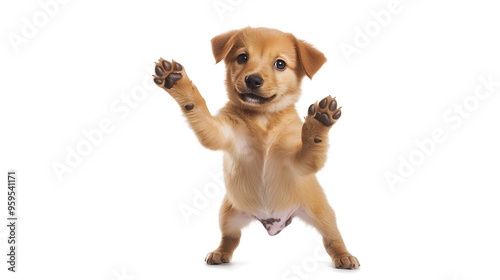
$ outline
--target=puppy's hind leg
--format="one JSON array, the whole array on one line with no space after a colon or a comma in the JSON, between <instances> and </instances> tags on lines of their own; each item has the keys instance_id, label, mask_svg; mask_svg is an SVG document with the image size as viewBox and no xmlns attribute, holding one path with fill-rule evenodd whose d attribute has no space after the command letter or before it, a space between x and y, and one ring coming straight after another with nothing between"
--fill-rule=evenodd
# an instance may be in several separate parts
<instances>
[{"instance_id":1,"label":"puppy's hind leg","mask_svg":"<svg viewBox=\"0 0 500 280\"><path fill-rule=\"evenodd\" d=\"M252 217L236 210L225 196L220 211L220 228L222 233L222 237L218 248L206 256L205 262L210 265L225 263L230 263L233 253L239 244L241 233L241 228L249 224L253 219Z\"/></svg>"},{"instance_id":2,"label":"puppy's hind leg","mask_svg":"<svg viewBox=\"0 0 500 280\"><path fill-rule=\"evenodd\" d=\"M322 236L324 245L327 252L331 257L335 268L346 269L357 269L360 265L356 257L352 256L347 250L341 235L338 229L334 212L328 203L322 191L319 191L310 202L307 202L302 213L298 215L302 219L316 228Z\"/></svg>"}]
</instances>

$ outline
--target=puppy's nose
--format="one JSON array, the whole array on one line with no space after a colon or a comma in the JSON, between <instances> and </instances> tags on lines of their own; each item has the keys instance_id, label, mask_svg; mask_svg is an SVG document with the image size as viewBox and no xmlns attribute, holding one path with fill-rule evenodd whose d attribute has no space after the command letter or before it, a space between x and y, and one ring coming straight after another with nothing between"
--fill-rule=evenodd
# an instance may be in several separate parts
<instances>
[{"instance_id":1,"label":"puppy's nose","mask_svg":"<svg viewBox=\"0 0 500 280\"><path fill-rule=\"evenodd\" d=\"M250 75L245 77L245 82L248 88L252 89L256 89L261 87L263 85L264 81L262 77L258 75Z\"/></svg>"}]
</instances>

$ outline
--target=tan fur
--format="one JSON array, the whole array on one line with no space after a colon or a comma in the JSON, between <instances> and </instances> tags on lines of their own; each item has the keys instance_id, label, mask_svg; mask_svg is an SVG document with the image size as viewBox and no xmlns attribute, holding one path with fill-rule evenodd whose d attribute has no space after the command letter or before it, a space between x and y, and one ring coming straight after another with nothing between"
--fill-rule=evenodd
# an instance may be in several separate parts
<instances>
[{"instance_id":1,"label":"tan fur","mask_svg":"<svg viewBox=\"0 0 500 280\"><path fill-rule=\"evenodd\" d=\"M244 28L219 35L212 39L212 48L216 62L224 61L226 66L226 85L229 102L217 115L211 115L202 96L178 63L172 62L172 70L164 68L166 61L162 59L155 66L162 68L156 72L155 82L164 89L179 103L201 144L207 148L224 152L224 176L227 191L220 212L221 243L217 249L206 256L207 264L225 263L230 261L241 237L241 228L256 219L264 220L270 218L296 216L318 229L323 238L325 247L337 268L357 268L360 264L346 249L336 224L335 216L314 174L324 166L326 159L329 127L309 114L303 123L294 106L300 96L301 79L305 76L312 77L326 61L324 55L309 44L296 38L291 34L265 28ZM262 105L243 100L240 94L250 91L264 98L275 97ZM262 76L264 83L257 89L250 90L245 81L246 77L256 74ZM279 70L273 66L277 58L286 61L286 69ZM237 62L238 54L248 54L248 61L243 64ZM178 77L171 88L167 88L163 83L173 77ZM341 114L339 108L331 112L329 118L333 124L337 119L331 116L335 113ZM315 103L315 112L325 110ZM328 97L328 105L335 99ZM181 76L168 76L173 73Z\"/></svg>"}]
</instances>

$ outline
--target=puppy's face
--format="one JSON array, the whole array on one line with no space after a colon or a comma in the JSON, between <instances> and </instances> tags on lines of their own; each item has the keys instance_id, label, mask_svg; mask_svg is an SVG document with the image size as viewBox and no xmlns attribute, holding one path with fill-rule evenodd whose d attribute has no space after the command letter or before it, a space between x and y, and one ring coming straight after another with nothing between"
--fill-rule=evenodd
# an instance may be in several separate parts
<instances>
[{"instance_id":1,"label":"puppy's face","mask_svg":"<svg viewBox=\"0 0 500 280\"><path fill-rule=\"evenodd\" d=\"M300 83L304 75L313 76L326 60L323 54L304 42L296 39L293 35L272 29L262 28L247 28L240 30L232 31L218 36L212 39L213 52L217 62L224 59L226 66L226 85L230 102L241 108L261 112L273 112L281 110L296 103L300 95Z\"/></svg>"}]
</instances>

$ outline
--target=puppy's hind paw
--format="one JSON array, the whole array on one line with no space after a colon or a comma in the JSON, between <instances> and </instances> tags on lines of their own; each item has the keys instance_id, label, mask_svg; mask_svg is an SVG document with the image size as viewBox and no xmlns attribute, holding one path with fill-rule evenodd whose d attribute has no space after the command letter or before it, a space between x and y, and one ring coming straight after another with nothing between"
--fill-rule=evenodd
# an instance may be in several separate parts
<instances>
[{"instance_id":1,"label":"puppy's hind paw","mask_svg":"<svg viewBox=\"0 0 500 280\"><path fill-rule=\"evenodd\" d=\"M341 256L335 257L333 261L334 263L335 268L342 269L355 269L359 268L360 265L359 262L356 257L355 257L351 255L343 255L345 256Z\"/></svg>"},{"instance_id":2,"label":"puppy's hind paw","mask_svg":"<svg viewBox=\"0 0 500 280\"><path fill-rule=\"evenodd\" d=\"M208 265L215 265L225 263L229 263L231 260L231 254L220 252L215 251L210 253L206 256L205 261Z\"/></svg>"}]
</instances>

